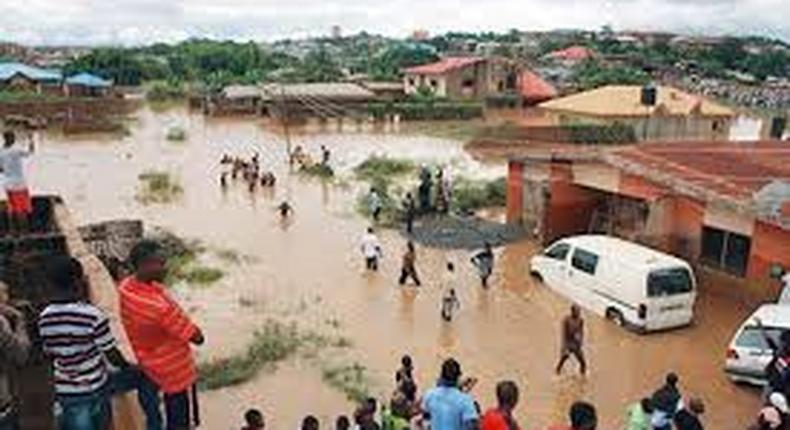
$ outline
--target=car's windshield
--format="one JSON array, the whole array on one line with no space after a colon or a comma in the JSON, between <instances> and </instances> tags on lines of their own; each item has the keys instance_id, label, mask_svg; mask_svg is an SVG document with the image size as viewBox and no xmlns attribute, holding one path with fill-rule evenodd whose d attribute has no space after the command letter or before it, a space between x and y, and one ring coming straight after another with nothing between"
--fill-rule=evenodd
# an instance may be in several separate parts
<instances>
[{"instance_id":1,"label":"car's windshield","mask_svg":"<svg viewBox=\"0 0 790 430\"><path fill-rule=\"evenodd\" d=\"M764 350L769 348L769 346L765 340L763 335L758 327L754 326L746 326L741 332L735 340L735 346L741 348L760 349ZM780 335L785 329L773 327L767 327L763 329L768 337L778 343Z\"/></svg>"},{"instance_id":2,"label":"car's windshield","mask_svg":"<svg viewBox=\"0 0 790 430\"><path fill-rule=\"evenodd\" d=\"M693 288L693 282L692 277L688 269L680 267L681 268L674 268L654 270L648 275L647 286L647 293L648 297L654 297L669 296L691 292Z\"/></svg>"}]
</instances>

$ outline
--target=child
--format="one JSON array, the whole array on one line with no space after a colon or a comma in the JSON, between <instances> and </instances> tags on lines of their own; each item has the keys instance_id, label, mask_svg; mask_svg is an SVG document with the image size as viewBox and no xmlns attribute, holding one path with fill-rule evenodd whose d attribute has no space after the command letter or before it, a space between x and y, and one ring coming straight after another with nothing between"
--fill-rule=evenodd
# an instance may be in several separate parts
<instances>
[{"instance_id":1,"label":"child","mask_svg":"<svg viewBox=\"0 0 790 430\"><path fill-rule=\"evenodd\" d=\"M258 409L249 409L244 415L245 425L241 430L263 430L265 427L265 423L263 415Z\"/></svg>"},{"instance_id":2,"label":"child","mask_svg":"<svg viewBox=\"0 0 790 430\"><path fill-rule=\"evenodd\" d=\"M441 315L444 320L448 322L451 322L453 318L453 312L460 309L460 302L456 294L455 289L451 288L445 295L442 300L442 304Z\"/></svg>"}]
</instances>

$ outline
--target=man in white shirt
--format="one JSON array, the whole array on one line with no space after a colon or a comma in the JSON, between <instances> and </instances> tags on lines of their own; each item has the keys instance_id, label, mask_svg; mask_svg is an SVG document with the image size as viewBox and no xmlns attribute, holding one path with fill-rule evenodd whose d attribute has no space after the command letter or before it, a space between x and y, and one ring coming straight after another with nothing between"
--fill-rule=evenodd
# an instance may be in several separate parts
<instances>
[{"instance_id":1,"label":"man in white shirt","mask_svg":"<svg viewBox=\"0 0 790 430\"><path fill-rule=\"evenodd\" d=\"M16 136L13 131L4 131L3 136L4 144L0 152L0 166L4 179L4 186L7 196L7 206L12 230L21 233L27 230L32 207L31 199L25 179L23 164L23 159L29 156L35 150L32 140L27 150L13 145L16 141Z\"/></svg>"},{"instance_id":2,"label":"man in white shirt","mask_svg":"<svg viewBox=\"0 0 790 430\"><path fill-rule=\"evenodd\" d=\"M790 269L786 269L781 279L781 284L782 288L780 297L777 304L790 305Z\"/></svg>"},{"instance_id":3,"label":"man in white shirt","mask_svg":"<svg viewBox=\"0 0 790 430\"><path fill-rule=\"evenodd\" d=\"M365 258L367 270L378 271L378 261L382 254L380 243L371 226L363 236L361 242L361 252Z\"/></svg>"}]
</instances>

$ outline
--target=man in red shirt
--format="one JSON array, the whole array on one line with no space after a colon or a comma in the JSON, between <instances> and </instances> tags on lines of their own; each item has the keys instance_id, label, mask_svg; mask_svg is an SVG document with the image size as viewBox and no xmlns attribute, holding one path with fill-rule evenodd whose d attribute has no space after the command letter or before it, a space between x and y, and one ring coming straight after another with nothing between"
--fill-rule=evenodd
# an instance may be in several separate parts
<instances>
[{"instance_id":1,"label":"man in red shirt","mask_svg":"<svg viewBox=\"0 0 790 430\"><path fill-rule=\"evenodd\" d=\"M481 430L519 430L520 427L513 416L513 412L519 400L519 391L515 382L509 381L502 381L497 384L496 393L498 404L497 408L493 408L486 412L482 419Z\"/></svg>"},{"instance_id":2,"label":"man in red shirt","mask_svg":"<svg viewBox=\"0 0 790 430\"><path fill-rule=\"evenodd\" d=\"M198 426L199 420L196 385L197 371L190 344L201 345L205 341L202 332L170 296L162 283L166 274L166 260L158 242L143 239L130 252L130 260L135 273L122 282L120 288L121 316L122 322L140 367L147 378L163 393L165 408L167 430L187 430Z\"/></svg>"}]
</instances>

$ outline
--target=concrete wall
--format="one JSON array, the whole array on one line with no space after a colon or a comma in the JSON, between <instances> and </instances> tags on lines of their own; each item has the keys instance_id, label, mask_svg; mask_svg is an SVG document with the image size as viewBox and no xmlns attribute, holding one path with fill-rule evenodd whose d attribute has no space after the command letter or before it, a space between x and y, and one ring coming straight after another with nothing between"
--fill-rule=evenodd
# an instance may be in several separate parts
<instances>
[{"instance_id":1,"label":"concrete wall","mask_svg":"<svg viewBox=\"0 0 790 430\"><path fill-rule=\"evenodd\" d=\"M762 281L763 285L767 285L767 291L759 291L755 292L770 297L777 297L779 292L779 283L769 277L770 269L773 264L779 264L786 269L790 269L790 231L775 225L762 222L756 222L754 228L747 276L752 279Z\"/></svg>"},{"instance_id":2,"label":"concrete wall","mask_svg":"<svg viewBox=\"0 0 790 430\"><path fill-rule=\"evenodd\" d=\"M571 164L555 164L551 167L549 183L549 196L544 217L544 243L551 242L561 237L587 232L593 212L603 196L603 193L573 184Z\"/></svg>"},{"instance_id":3,"label":"concrete wall","mask_svg":"<svg viewBox=\"0 0 790 430\"><path fill-rule=\"evenodd\" d=\"M597 117L574 114L558 113L558 124L603 124L617 122L632 126L638 140L725 140L729 139L732 120L724 117L703 117L690 115L686 116L665 116L655 115L648 117Z\"/></svg>"}]
</instances>

